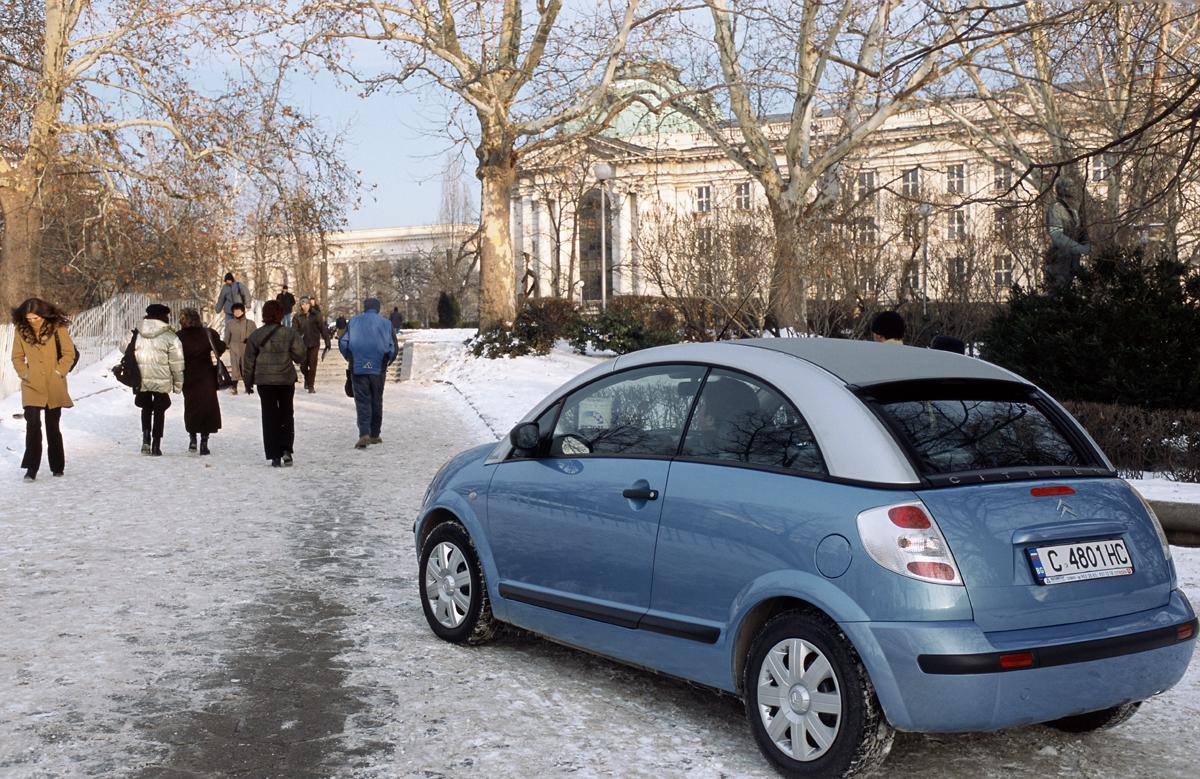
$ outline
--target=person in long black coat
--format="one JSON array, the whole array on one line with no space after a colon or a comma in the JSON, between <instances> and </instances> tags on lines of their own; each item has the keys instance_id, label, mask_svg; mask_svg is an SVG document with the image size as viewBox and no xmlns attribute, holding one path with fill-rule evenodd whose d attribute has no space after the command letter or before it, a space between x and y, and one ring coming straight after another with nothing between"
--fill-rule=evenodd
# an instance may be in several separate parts
<instances>
[{"instance_id":1,"label":"person in long black coat","mask_svg":"<svg viewBox=\"0 0 1200 779\"><path fill-rule=\"evenodd\" d=\"M227 347L216 332L202 324L199 313L194 309L184 309L180 316L181 329L177 332L185 356L183 388L185 427L189 435L189 451L197 451L197 438L199 434L199 455L210 455L209 436L221 429L221 412L218 398L216 361Z\"/></svg>"}]
</instances>

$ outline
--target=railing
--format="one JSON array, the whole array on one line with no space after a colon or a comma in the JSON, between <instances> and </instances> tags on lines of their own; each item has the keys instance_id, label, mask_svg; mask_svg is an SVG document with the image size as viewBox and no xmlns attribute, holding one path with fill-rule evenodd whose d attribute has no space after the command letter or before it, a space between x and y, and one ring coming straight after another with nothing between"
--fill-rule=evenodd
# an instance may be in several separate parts
<instances>
[{"instance_id":1,"label":"railing","mask_svg":"<svg viewBox=\"0 0 1200 779\"><path fill-rule=\"evenodd\" d=\"M144 317L146 307L155 302L163 303L171 309L172 325L178 326L178 317L183 308L195 308L210 326L223 333L223 314L214 311L212 300L186 299L165 300L145 293L122 293L93 308L73 316L68 330L81 355L77 371L108 356L112 351L122 349L127 343L132 329L138 326ZM20 383L10 359L15 331L14 325L10 322L0 325L0 398L19 390ZM261 302L253 302L247 316L260 322Z\"/></svg>"}]
</instances>

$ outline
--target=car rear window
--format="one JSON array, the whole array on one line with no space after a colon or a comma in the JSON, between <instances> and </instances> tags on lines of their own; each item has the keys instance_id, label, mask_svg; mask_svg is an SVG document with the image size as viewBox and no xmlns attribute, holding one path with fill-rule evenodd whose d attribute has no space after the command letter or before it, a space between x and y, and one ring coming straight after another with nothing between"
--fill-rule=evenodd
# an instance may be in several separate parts
<instances>
[{"instance_id":1,"label":"car rear window","mask_svg":"<svg viewBox=\"0 0 1200 779\"><path fill-rule=\"evenodd\" d=\"M1092 462L1082 455L1058 420L1052 418L1033 397L1012 397L1012 392L996 392L994 398L978 390L955 393L943 389L928 392L926 397L914 397L911 391L904 393L905 397L879 398L875 404L914 455L922 472L927 476L999 469L1092 466Z\"/></svg>"}]
</instances>

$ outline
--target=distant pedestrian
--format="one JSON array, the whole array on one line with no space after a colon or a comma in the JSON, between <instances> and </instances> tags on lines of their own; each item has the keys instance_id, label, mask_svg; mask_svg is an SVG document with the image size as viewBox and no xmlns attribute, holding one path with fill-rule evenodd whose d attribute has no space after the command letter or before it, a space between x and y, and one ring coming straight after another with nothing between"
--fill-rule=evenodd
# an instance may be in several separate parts
<instances>
[{"instance_id":1,"label":"distant pedestrian","mask_svg":"<svg viewBox=\"0 0 1200 779\"><path fill-rule=\"evenodd\" d=\"M393 332L397 333L402 329L403 323L403 317L398 308L395 306L389 317L392 326Z\"/></svg>"},{"instance_id":2,"label":"distant pedestrian","mask_svg":"<svg viewBox=\"0 0 1200 779\"><path fill-rule=\"evenodd\" d=\"M226 323L226 330L224 341L228 347L231 377L236 381L243 381L244 377L243 364L247 338L257 328L255 322L245 317L244 307L240 304L234 304L232 308L233 318ZM236 383L230 390L230 394L237 395L238 389ZM254 394L252 389L247 383L246 388L248 394Z\"/></svg>"},{"instance_id":3,"label":"distant pedestrian","mask_svg":"<svg viewBox=\"0 0 1200 779\"><path fill-rule=\"evenodd\" d=\"M873 319L871 325L872 339L877 342L899 345L904 345L905 323L903 317L895 311L890 310L879 312Z\"/></svg>"},{"instance_id":4,"label":"distant pedestrian","mask_svg":"<svg viewBox=\"0 0 1200 779\"><path fill-rule=\"evenodd\" d=\"M242 283L236 280L232 272L227 272L224 277L224 282L215 306L217 310L224 313L226 324L233 318L232 307L235 303L240 303L244 310L248 310L250 305L250 294Z\"/></svg>"},{"instance_id":5,"label":"distant pedestrian","mask_svg":"<svg viewBox=\"0 0 1200 779\"><path fill-rule=\"evenodd\" d=\"M227 348L217 333L203 324L198 311L188 307L181 312L179 336L184 356L184 378L182 388L184 404L184 416L185 428L189 435L189 451L199 451L199 455L209 455L209 436L221 430L221 414L217 391L217 374L216 363Z\"/></svg>"},{"instance_id":6,"label":"distant pedestrian","mask_svg":"<svg viewBox=\"0 0 1200 779\"><path fill-rule=\"evenodd\" d=\"M937 335L932 340L930 344L930 349L939 350L965 355L966 350L965 343L960 339L946 335Z\"/></svg>"},{"instance_id":7,"label":"distant pedestrian","mask_svg":"<svg viewBox=\"0 0 1200 779\"><path fill-rule=\"evenodd\" d=\"M248 387L257 386L261 406L264 452L272 467L291 466L293 462L294 444L294 395L297 376L294 365L303 361L305 357L303 341L296 329L282 327L282 305L273 300L264 304L262 314L264 324L253 332L247 340L243 367Z\"/></svg>"},{"instance_id":8,"label":"distant pedestrian","mask_svg":"<svg viewBox=\"0 0 1200 779\"><path fill-rule=\"evenodd\" d=\"M330 347L331 335L318 309L309 297L300 297L300 312L295 316L293 327L300 335L304 343L305 357L302 366L305 388L310 394L315 392L315 381L320 347L323 342L327 351Z\"/></svg>"},{"instance_id":9,"label":"distant pedestrian","mask_svg":"<svg viewBox=\"0 0 1200 779\"><path fill-rule=\"evenodd\" d=\"M339 340L344 333L347 325L347 318L343 315L339 314L335 321L334 330L335 335Z\"/></svg>"},{"instance_id":10,"label":"distant pedestrian","mask_svg":"<svg viewBox=\"0 0 1200 779\"><path fill-rule=\"evenodd\" d=\"M374 297L364 300L364 312L349 320L345 333L339 340L339 350L351 365L353 395L355 400L359 438L354 447L363 450L370 444L382 443L381 435L383 391L387 367L396 357L396 340L389 321L380 315L380 301Z\"/></svg>"},{"instance_id":11,"label":"distant pedestrian","mask_svg":"<svg viewBox=\"0 0 1200 779\"><path fill-rule=\"evenodd\" d=\"M69 320L63 312L51 303L37 298L29 298L12 310L15 331L11 357L15 372L21 381L21 398L26 424L25 448L20 467L25 469L24 479L31 482L36 479L42 457L42 416L44 411L48 462L53 476L62 476L65 468L65 452L60 426L62 408L74 407L68 392L67 375L74 363L76 350L67 330Z\"/></svg>"},{"instance_id":12,"label":"distant pedestrian","mask_svg":"<svg viewBox=\"0 0 1200 779\"><path fill-rule=\"evenodd\" d=\"M142 453L161 457L161 440L164 433L165 413L171 404L170 393L180 393L183 384L184 358L181 342L169 325L170 309L163 304L152 304L146 308L146 316L138 330L134 354L141 374L141 383L135 395L135 405L141 409L142 435Z\"/></svg>"},{"instance_id":13,"label":"distant pedestrian","mask_svg":"<svg viewBox=\"0 0 1200 779\"><path fill-rule=\"evenodd\" d=\"M296 304L296 297L289 292L288 285L284 284L282 290L276 298L283 308L284 314L282 324L286 327L290 327L292 323L293 312Z\"/></svg>"}]
</instances>

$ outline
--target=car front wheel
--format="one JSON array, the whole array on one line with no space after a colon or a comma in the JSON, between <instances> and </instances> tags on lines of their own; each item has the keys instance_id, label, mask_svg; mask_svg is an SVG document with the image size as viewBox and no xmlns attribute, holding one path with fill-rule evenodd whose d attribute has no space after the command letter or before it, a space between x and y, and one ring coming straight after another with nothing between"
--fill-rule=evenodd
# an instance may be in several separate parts
<instances>
[{"instance_id":1,"label":"car front wheel","mask_svg":"<svg viewBox=\"0 0 1200 779\"><path fill-rule=\"evenodd\" d=\"M480 644L494 637L495 626L482 568L478 555L467 531L458 522L446 522L436 527L429 535L422 546L420 562L420 594L425 616L430 627L440 638L453 643Z\"/></svg>"},{"instance_id":2,"label":"car front wheel","mask_svg":"<svg viewBox=\"0 0 1200 779\"><path fill-rule=\"evenodd\" d=\"M782 775L794 777L852 777L871 771L885 759L891 747L894 732L884 716L864 667L855 650L835 624L820 615L793 611L775 616L760 630L751 647L744 678L746 707L751 729L761 751Z\"/></svg>"}]
</instances>

